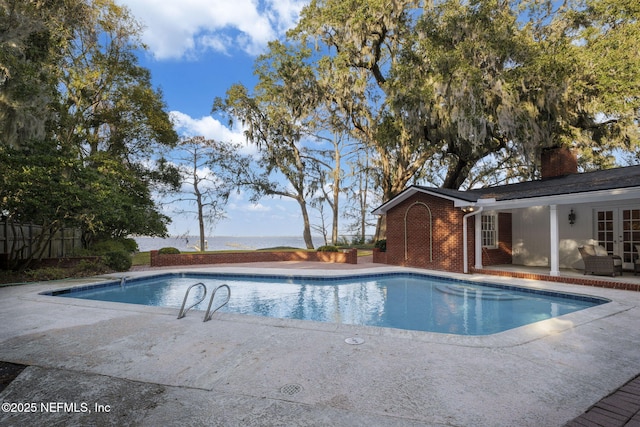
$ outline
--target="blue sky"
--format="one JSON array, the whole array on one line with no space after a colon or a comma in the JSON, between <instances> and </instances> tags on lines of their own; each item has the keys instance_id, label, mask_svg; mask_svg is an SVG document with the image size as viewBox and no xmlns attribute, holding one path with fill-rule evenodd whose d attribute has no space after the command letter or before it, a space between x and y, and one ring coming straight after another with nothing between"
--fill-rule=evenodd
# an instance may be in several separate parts
<instances>
[{"instance_id":1,"label":"blue sky","mask_svg":"<svg viewBox=\"0 0 640 427\"><path fill-rule=\"evenodd\" d=\"M151 71L153 84L161 89L179 134L185 136L203 136L221 141L233 141L245 143L241 129L231 129L213 118L210 114L214 98L224 96L226 90L235 83L241 83L250 88L254 87L253 64L256 56L263 52L268 41L283 37L284 33L296 23L301 9L308 2L297 0L189 0L185 1L147 0L117 0L119 4L129 8L135 18L145 27L141 40L149 47L148 52L140 57L140 64ZM227 205L227 218L218 223L211 235L263 236L302 235L302 220L298 206L293 200L264 198L256 204L250 203L245 195L234 194ZM196 219L174 215L169 205L164 212L174 219L168 230L171 235L198 234ZM247 146L245 151L250 152L253 148Z\"/></svg>"}]
</instances>

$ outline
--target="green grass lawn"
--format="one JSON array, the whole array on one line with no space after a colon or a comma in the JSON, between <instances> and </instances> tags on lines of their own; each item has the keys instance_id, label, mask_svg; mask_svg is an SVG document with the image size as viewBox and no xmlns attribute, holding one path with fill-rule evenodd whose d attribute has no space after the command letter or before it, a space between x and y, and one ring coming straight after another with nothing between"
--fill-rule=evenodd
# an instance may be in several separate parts
<instances>
[{"instance_id":1,"label":"green grass lawn","mask_svg":"<svg viewBox=\"0 0 640 427\"><path fill-rule=\"evenodd\" d=\"M135 254L134 254L132 258L132 266L150 265L150 252L139 252Z\"/></svg>"}]
</instances>

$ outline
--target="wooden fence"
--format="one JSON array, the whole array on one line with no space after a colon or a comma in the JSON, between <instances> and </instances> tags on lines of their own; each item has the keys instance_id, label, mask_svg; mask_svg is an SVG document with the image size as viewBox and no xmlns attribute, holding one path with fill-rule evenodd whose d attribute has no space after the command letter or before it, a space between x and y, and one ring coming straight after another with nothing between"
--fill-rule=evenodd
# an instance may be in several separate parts
<instances>
[{"instance_id":1,"label":"wooden fence","mask_svg":"<svg viewBox=\"0 0 640 427\"><path fill-rule=\"evenodd\" d=\"M70 256L77 250L82 248L82 234L80 229L64 228L55 233L51 236L47 235L43 236L43 227L38 225L30 224L18 224L7 221L0 221L0 254L3 254L10 259L26 259L35 254L39 254L42 248L37 242L44 242L45 247L42 253L42 258L61 258Z\"/></svg>"}]
</instances>

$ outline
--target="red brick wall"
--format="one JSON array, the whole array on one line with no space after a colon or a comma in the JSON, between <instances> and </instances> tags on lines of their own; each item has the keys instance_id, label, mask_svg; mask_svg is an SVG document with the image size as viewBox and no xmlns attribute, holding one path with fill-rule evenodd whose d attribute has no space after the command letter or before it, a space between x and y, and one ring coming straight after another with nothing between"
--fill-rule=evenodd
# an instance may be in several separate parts
<instances>
[{"instance_id":1,"label":"red brick wall","mask_svg":"<svg viewBox=\"0 0 640 427\"><path fill-rule=\"evenodd\" d=\"M452 201L421 193L418 193L394 207L387 214L387 241L386 264L399 265L457 272L463 272L463 221L464 213L460 208L454 207ZM500 213L498 219L499 245L498 249L483 249L483 265L510 264L512 260L512 221L510 213ZM471 217L467 220L468 236L468 264L469 270L473 267L475 258L475 218ZM407 257L405 260L405 214L407 222ZM426 204L431 212L432 220L432 229L430 233L428 209L422 203ZM432 233L432 253L430 257L430 234Z\"/></svg>"},{"instance_id":2,"label":"red brick wall","mask_svg":"<svg viewBox=\"0 0 640 427\"><path fill-rule=\"evenodd\" d=\"M578 277L556 276L552 276L544 274L521 272L493 270L482 269L478 270L474 270L474 273L506 277L510 277L534 280L540 280L553 282L566 283L597 287L616 289L635 291L640 292L640 284L636 283L622 282L617 282L609 280L605 277L600 278L596 278L592 276Z\"/></svg>"},{"instance_id":3,"label":"red brick wall","mask_svg":"<svg viewBox=\"0 0 640 427\"><path fill-rule=\"evenodd\" d=\"M373 251L373 255L372 262L375 263L387 264L387 254L386 252L382 252L379 248L374 248Z\"/></svg>"},{"instance_id":4,"label":"red brick wall","mask_svg":"<svg viewBox=\"0 0 640 427\"><path fill-rule=\"evenodd\" d=\"M158 251L151 251L151 267L166 266L195 265L233 263L269 262L286 261L311 261L341 263L357 264L357 249L352 249L345 252L314 252L300 251L266 252L235 252L213 253L193 253L171 254L159 254Z\"/></svg>"},{"instance_id":5,"label":"red brick wall","mask_svg":"<svg viewBox=\"0 0 640 427\"><path fill-rule=\"evenodd\" d=\"M512 213L498 213L498 236L499 244L498 248L494 249L483 248L482 262L484 266L507 264L512 264Z\"/></svg>"},{"instance_id":6,"label":"red brick wall","mask_svg":"<svg viewBox=\"0 0 640 427\"><path fill-rule=\"evenodd\" d=\"M463 251L462 220L464 213L458 208L454 208L452 201L420 193L413 196L391 209L387 214L387 263L391 264L459 272L463 272ZM470 265L474 258L473 245L473 221L469 221L469 255ZM407 222L407 259L405 259L405 213ZM431 212L432 228L429 224L429 210L424 206L415 202L426 204ZM430 254L430 237L432 237L432 254Z\"/></svg>"},{"instance_id":7,"label":"red brick wall","mask_svg":"<svg viewBox=\"0 0 640 427\"><path fill-rule=\"evenodd\" d=\"M542 150L541 157L541 175L542 179L568 175L577 173L578 164L576 154L571 149L563 147L555 147Z\"/></svg>"}]
</instances>

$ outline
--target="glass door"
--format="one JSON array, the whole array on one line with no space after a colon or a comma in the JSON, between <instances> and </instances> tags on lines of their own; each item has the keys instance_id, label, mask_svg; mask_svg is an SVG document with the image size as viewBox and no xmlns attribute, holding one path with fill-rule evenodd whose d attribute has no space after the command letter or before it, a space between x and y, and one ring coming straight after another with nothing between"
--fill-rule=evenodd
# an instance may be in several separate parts
<instances>
[{"instance_id":1,"label":"glass door","mask_svg":"<svg viewBox=\"0 0 640 427\"><path fill-rule=\"evenodd\" d=\"M604 247L610 255L617 255L617 243L618 231L617 220L618 214L617 210L598 210L596 216L596 237L598 241L598 244Z\"/></svg>"},{"instance_id":2,"label":"glass door","mask_svg":"<svg viewBox=\"0 0 640 427\"><path fill-rule=\"evenodd\" d=\"M634 260L638 257L638 253L636 250L636 245L640 246L640 209L622 209L622 227L623 231L622 236L622 251L623 267L626 269L633 269L634 265Z\"/></svg>"},{"instance_id":3,"label":"glass door","mask_svg":"<svg viewBox=\"0 0 640 427\"><path fill-rule=\"evenodd\" d=\"M596 238L599 244L605 248L609 254L622 257L624 269L634 269L634 261L638 256L636 249L636 245L640 246L640 209L626 208L614 208L616 209L600 210L596 210Z\"/></svg>"}]
</instances>

